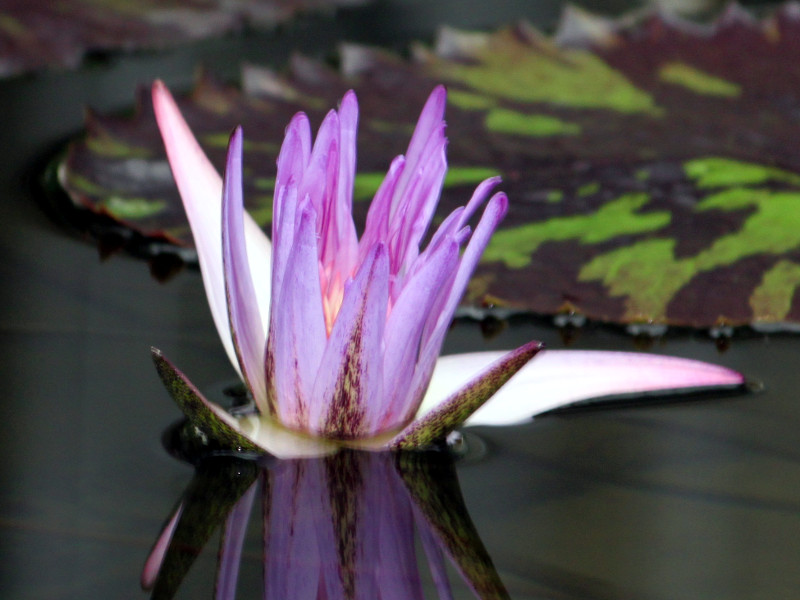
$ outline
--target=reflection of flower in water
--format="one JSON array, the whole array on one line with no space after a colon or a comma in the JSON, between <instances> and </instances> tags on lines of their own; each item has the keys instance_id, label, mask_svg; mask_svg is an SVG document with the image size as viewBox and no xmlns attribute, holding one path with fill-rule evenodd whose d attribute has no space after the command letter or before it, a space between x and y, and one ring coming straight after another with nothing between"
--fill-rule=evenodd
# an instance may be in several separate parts
<instances>
[{"instance_id":1,"label":"reflection of flower in water","mask_svg":"<svg viewBox=\"0 0 800 600\"><path fill-rule=\"evenodd\" d=\"M370 453L347 451L324 458L275 461L266 467L234 459L212 458L201 464L173 519L168 523L145 567L142 585L153 588L152 598L173 598L187 571L216 526L225 522L218 563L216 598L234 599L246 529L260 481L264 522L263 597L270 600L297 599L413 599L425 597L426 580L432 579L438 598L452 598L446 563L449 559L478 598L504 598L509 597L465 510L451 457L446 453ZM419 567L426 562L430 578ZM420 545L425 559L417 555Z\"/></svg>"}]
</instances>

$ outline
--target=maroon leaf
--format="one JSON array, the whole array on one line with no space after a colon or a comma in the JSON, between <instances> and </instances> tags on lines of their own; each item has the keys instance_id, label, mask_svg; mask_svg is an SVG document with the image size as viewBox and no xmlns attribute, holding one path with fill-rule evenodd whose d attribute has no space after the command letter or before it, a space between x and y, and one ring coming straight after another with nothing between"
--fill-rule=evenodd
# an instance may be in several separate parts
<instances>
[{"instance_id":1,"label":"maroon leaf","mask_svg":"<svg viewBox=\"0 0 800 600\"><path fill-rule=\"evenodd\" d=\"M714 24L703 28L654 15L627 26L569 10L555 39L571 45L559 45L523 24L488 35L443 30L434 51L417 46L411 62L371 48L345 47L339 72L296 57L286 78L254 67L245 68L243 93L203 79L181 106L215 164L221 165L228 132L238 122L245 126L246 203L258 222L269 224L275 155L286 123L297 109L306 110L316 124L350 86L357 90L361 106L356 215L362 215L392 156L403 151L424 98L438 81L449 84L448 126L450 171L440 210L445 213L466 200L479 179L500 172L511 202L508 216L492 242L471 285L467 302L544 313L576 313L616 323L658 323L704 327L751 324L767 327L800 326L800 152L800 74L795 65L800 49L800 11L788 4L761 24L732 8ZM61 172L63 185L76 203L110 215L143 234L187 245L191 243L148 104L144 103L133 120L90 114L85 138L73 143Z\"/></svg>"},{"instance_id":2,"label":"maroon leaf","mask_svg":"<svg viewBox=\"0 0 800 600\"><path fill-rule=\"evenodd\" d=\"M297 12L359 3L361 0L248 0L237 2L226 2L222 0L141 0L134 2L99 2L95 0L72 0L68 2L54 2L50 0L0 0L0 77L48 67L75 67L88 52L142 48L157 48L218 35L240 29L246 24L267 27L286 20Z\"/></svg>"}]
</instances>

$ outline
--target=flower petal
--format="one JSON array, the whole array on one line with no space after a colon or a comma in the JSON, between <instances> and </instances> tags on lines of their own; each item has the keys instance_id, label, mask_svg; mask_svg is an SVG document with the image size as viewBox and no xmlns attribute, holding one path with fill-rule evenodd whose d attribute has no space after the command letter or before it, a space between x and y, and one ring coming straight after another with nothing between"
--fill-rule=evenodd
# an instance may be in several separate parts
<instances>
[{"instance_id":1,"label":"flower petal","mask_svg":"<svg viewBox=\"0 0 800 600\"><path fill-rule=\"evenodd\" d=\"M238 126L231 137L225 173L222 206L222 237L225 290L232 338L242 374L260 409L266 409L266 390L264 366L265 336L249 266L243 228L242 163L242 129Z\"/></svg>"},{"instance_id":2,"label":"flower petal","mask_svg":"<svg viewBox=\"0 0 800 600\"><path fill-rule=\"evenodd\" d=\"M325 348L326 336L318 271L318 254L314 211L307 201L304 207L300 208L299 223L283 277L280 294L273 308L267 350L266 365L269 390L269 407L264 407L263 412L274 412L280 421L288 427L300 430L305 427L312 402L314 385Z\"/></svg>"},{"instance_id":3,"label":"flower petal","mask_svg":"<svg viewBox=\"0 0 800 600\"><path fill-rule=\"evenodd\" d=\"M203 280L210 308L219 334L231 362L238 371L239 367L229 327L223 280L222 252L220 244L221 234L221 213L222 179L206 156L189 128L169 91L161 80L153 83L152 96L156 118L166 149L169 162L192 230ZM244 229L255 292L264 329L266 329L269 310L271 245L268 239L248 214L244 217Z\"/></svg>"},{"instance_id":4,"label":"flower petal","mask_svg":"<svg viewBox=\"0 0 800 600\"><path fill-rule=\"evenodd\" d=\"M746 383L742 375L728 368L690 359L638 353L607 351L546 350L542 352L505 385L492 399L467 420L467 425L510 425L528 421L538 414L588 399L618 397L628 395L664 395L681 391L688 392L711 388L736 389ZM471 374L494 361L504 353L492 351L444 356L439 359L427 394L420 411L430 410L440 399L446 397L468 380Z\"/></svg>"},{"instance_id":5,"label":"flower petal","mask_svg":"<svg viewBox=\"0 0 800 600\"><path fill-rule=\"evenodd\" d=\"M390 447L396 449L409 449L422 447L442 438L463 422L506 383L510 377L519 371L542 347L541 343L534 341L508 353L492 364L459 390L429 412L418 414L418 418L392 440Z\"/></svg>"},{"instance_id":6,"label":"flower petal","mask_svg":"<svg viewBox=\"0 0 800 600\"><path fill-rule=\"evenodd\" d=\"M459 245L451 238L448 243L441 243L433 253L428 255L426 261L407 278L406 284L392 308L386 324L383 364L384 408L381 415L380 429L390 429L406 423L416 413L422 394L415 398L410 387L419 358L420 344L425 319L419 317L430 312L439 295L446 292L459 259Z\"/></svg>"},{"instance_id":7,"label":"flower petal","mask_svg":"<svg viewBox=\"0 0 800 600\"><path fill-rule=\"evenodd\" d=\"M332 329L320 367L314 390L315 403L309 419L312 429L323 436L341 439L352 439L376 434L368 428L368 423L376 421L375 414L381 414L383 410L381 391L381 347L385 325L388 299L388 259L386 247L379 243L366 262L362 264L354 279L346 284L341 308Z\"/></svg>"},{"instance_id":8,"label":"flower petal","mask_svg":"<svg viewBox=\"0 0 800 600\"><path fill-rule=\"evenodd\" d=\"M486 207L479 223L472 235L464 252L448 297L444 300L444 306L432 313L432 318L426 325L426 331L423 343L426 349L430 347L440 348L455 311L463 295L470 278L493 232L506 213L508 204L507 197L502 193L498 193L491 198Z\"/></svg>"}]
</instances>

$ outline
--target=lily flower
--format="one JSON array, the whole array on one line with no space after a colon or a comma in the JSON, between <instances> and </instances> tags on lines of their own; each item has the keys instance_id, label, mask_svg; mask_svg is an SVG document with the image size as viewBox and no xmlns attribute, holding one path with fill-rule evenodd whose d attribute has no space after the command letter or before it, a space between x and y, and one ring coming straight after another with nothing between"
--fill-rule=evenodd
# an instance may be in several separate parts
<instances>
[{"instance_id":1,"label":"lily flower","mask_svg":"<svg viewBox=\"0 0 800 600\"><path fill-rule=\"evenodd\" d=\"M494 177L480 184L467 204L451 213L432 235L426 248L420 248L435 210L446 171L444 124L445 89L437 86L424 107L405 156L395 158L370 207L364 233L359 241L351 215L358 109L354 92L347 92L338 111L328 113L313 144L308 119L301 112L290 121L278 159L273 212L272 243L244 211L242 193L242 131L237 128L231 136L224 182L204 155L165 86L157 81L152 89L155 113L192 230L212 314L229 357L251 392L259 414L237 420L206 399L157 349L153 351L159 374L178 403L192 420L234 446L262 450L284 457L324 453L343 446L373 449L417 448L442 437L466 420L541 349L534 341L506 354L478 353L469 360L481 367L478 375L467 374L460 359L437 360L447 330L471 274L508 204L502 192L487 198L500 179ZM742 384L741 374L695 361L617 353L576 353L551 356L551 370L530 371L513 393L529 419L539 386L566 364L589 375L603 373L611 383L600 394ZM587 387L570 386L571 375L554 397L557 404L587 397ZM474 231L466 224L483 203L487 205Z\"/></svg>"}]
</instances>

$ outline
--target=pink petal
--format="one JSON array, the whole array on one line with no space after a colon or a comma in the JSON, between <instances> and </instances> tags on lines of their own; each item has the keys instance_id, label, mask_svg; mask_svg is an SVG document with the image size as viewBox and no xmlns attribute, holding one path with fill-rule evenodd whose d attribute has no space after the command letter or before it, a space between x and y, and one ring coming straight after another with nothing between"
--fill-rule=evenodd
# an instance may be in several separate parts
<instances>
[{"instance_id":1,"label":"pink petal","mask_svg":"<svg viewBox=\"0 0 800 600\"><path fill-rule=\"evenodd\" d=\"M493 398L467 420L468 425L509 425L528 421L538 414L584 400L615 396L690 391L713 388L732 389L743 385L744 379L742 375L728 368L690 359L657 355L623 352L597 351L548 350L542 352L497 392ZM503 352L480 352L445 356L439 359L426 397L420 410L421 415L458 388L476 372L500 357Z\"/></svg>"},{"instance_id":2,"label":"pink petal","mask_svg":"<svg viewBox=\"0 0 800 600\"><path fill-rule=\"evenodd\" d=\"M260 410L266 410L266 389L264 368L265 334L250 272L243 229L242 164L242 130L239 126L234 132L230 141L224 183L222 206L223 215L222 237L225 290L232 336L240 368Z\"/></svg>"},{"instance_id":3,"label":"pink petal","mask_svg":"<svg viewBox=\"0 0 800 600\"><path fill-rule=\"evenodd\" d=\"M223 280L223 272L221 242L221 212L222 182L221 178L202 150L182 116L171 94L161 80L153 83L152 96L157 121L166 148L167 154L193 234L208 302L219 334L231 362L238 371L239 368L229 327ZM266 330L269 311L271 244L249 215L245 215L244 226L249 260L263 326Z\"/></svg>"},{"instance_id":4,"label":"pink petal","mask_svg":"<svg viewBox=\"0 0 800 600\"><path fill-rule=\"evenodd\" d=\"M162 565L183 509L183 505L179 504L175 511L169 520L164 526L146 560L140 580L141 586L144 590L150 590L154 586Z\"/></svg>"}]
</instances>

